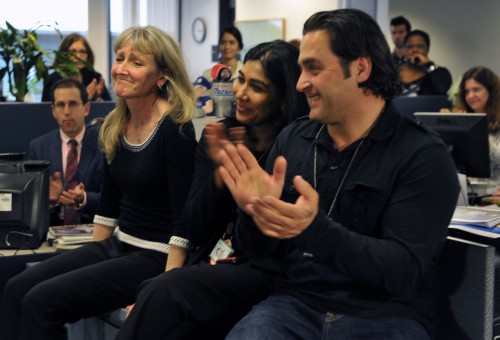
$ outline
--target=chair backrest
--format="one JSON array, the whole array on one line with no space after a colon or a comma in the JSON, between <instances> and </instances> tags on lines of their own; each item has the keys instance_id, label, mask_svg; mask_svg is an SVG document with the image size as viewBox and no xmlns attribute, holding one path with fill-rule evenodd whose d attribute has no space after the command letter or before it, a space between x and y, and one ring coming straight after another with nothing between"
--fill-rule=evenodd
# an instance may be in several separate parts
<instances>
[{"instance_id":1,"label":"chair backrest","mask_svg":"<svg viewBox=\"0 0 500 340\"><path fill-rule=\"evenodd\" d=\"M439 306L439 319L437 339L471 339L476 340L485 339L492 340L493 326L494 287L495 281L495 247L452 237L448 237L443 254L443 294Z\"/></svg>"},{"instance_id":2,"label":"chair backrest","mask_svg":"<svg viewBox=\"0 0 500 340\"><path fill-rule=\"evenodd\" d=\"M416 112L439 112L443 109L451 109L451 103L446 95L421 95L423 96L409 97L400 97L394 98L393 103L396 108L401 114L410 118L414 118L413 114Z\"/></svg>"},{"instance_id":3,"label":"chair backrest","mask_svg":"<svg viewBox=\"0 0 500 340\"><path fill-rule=\"evenodd\" d=\"M57 123L52 115L50 102L43 102L39 103L0 103L0 153L28 153L29 141L58 127ZM85 121L90 122L97 117L105 117L109 112L115 108L116 102L91 102L90 112Z\"/></svg>"}]
</instances>

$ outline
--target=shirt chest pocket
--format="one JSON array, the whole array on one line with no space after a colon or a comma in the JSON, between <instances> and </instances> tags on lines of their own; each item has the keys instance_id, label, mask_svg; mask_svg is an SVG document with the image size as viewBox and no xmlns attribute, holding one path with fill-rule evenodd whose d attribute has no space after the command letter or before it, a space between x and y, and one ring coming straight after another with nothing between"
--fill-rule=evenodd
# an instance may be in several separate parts
<instances>
[{"instance_id":1,"label":"shirt chest pocket","mask_svg":"<svg viewBox=\"0 0 500 340\"><path fill-rule=\"evenodd\" d=\"M387 192L383 188L357 181L345 182L344 190L341 190L341 196L338 203L339 205L338 209L339 219L342 224L349 229L355 232L376 237L382 236L380 228L377 228L380 224L384 207L387 203L388 196Z\"/></svg>"},{"instance_id":2,"label":"shirt chest pocket","mask_svg":"<svg viewBox=\"0 0 500 340\"><path fill-rule=\"evenodd\" d=\"M300 194L295 188L293 180L294 177L286 176L284 185L281 199L284 201L291 203L295 203L299 197L301 195ZM309 182L310 183L312 183L310 179L303 176L305 180Z\"/></svg>"}]
</instances>

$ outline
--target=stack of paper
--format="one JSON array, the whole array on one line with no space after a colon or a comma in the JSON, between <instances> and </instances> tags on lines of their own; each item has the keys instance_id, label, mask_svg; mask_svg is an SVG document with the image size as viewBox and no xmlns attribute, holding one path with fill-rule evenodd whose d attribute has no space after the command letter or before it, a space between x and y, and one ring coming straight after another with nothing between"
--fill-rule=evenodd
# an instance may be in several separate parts
<instances>
[{"instance_id":1,"label":"stack of paper","mask_svg":"<svg viewBox=\"0 0 500 340\"><path fill-rule=\"evenodd\" d=\"M466 207L458 206L456 209L452 218L452 224L462 224L471 225L490 228L496 227L500 222L500 210L496 210L487 208L477 207Z\"/></svg>"},{"instance_id":2,"label":"stack of paper","mask_svg":"<svg viewBox=\"0 0 500 340\"><path fill-rule=\"evenodd\" d=\"M450 225L448 229L448 235L465 239L476 242L491 244L497 246L498 240L500 240L500 211L498 208L486 207L462 207L460 206L456 208Z\"/></svg>"},{"instance_id":3,"label":"stack of paper","mask_svg":"<svg viewBox=\"0 0 500 340\"><path fill-rule=\"evenodd\" d=\"M93 225L82 224L84 225L58 226L54 226L49 228L48 237L48 242L55 248L60 250L64 250L78 248L84 244L92 241L93 229Z\"/></svg>"}]
</instances>

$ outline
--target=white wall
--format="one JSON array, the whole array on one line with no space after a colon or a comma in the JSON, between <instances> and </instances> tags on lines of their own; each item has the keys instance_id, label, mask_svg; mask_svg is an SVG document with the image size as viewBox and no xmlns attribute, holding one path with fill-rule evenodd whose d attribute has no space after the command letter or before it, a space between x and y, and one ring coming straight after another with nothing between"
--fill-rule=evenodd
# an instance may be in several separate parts
<instances>
[{"instance_id":1,"label":"white wall","mask_svg":"<svg viewBox=\"0 0 500 340\"><path fill-rule=\"evenodd\" d=\"M500 47L499 43L500 29L498 22L500 15L500 0L480 0L470 1L442 0L438 1L434 0L394 0L389 3L389 18L399 15L404 15L412 24L412 29L421 29L430 34L431 42L429 57L435 62L448 68L452 74L454 80L457 81L468 68L479 65L489 67L500 76Z\"/></svg>"},{"instance_id":2,"label":"white wall","mask_svg":"<svg viewBox=\"0 0 500 340\"><path fill-rule=\"evenodd\" d=\"M377 0L377 19L392 49L388 27L390 18L399 15L405 15L412 23L413 27L427 31L431 38L430 57L439 65L447 66L455 81L469 68L478 65L488 66L500 76L500 46L498 38L500 34L500 26L496 24L500 16L500 0L477 0L473 2L458 2L454 0ZM211 45L216 45L218 37L218 0L191 0L182 2L182 41L190 75L194 80L203 70L212 66L211 57ZM286 18L285 40L300 38L303 25L306 19L315 12L323 10L331 10L344 7L345 0L251 0L236 0L236 20L250 20L280 18ZM191 22L197 16L204 18L208 26L207 38L203 44L196 44L191 37Z\"/></svg>"},{"instance_id":3,"label":"white wall","mask_svg":"<svg viewBox=\"0 0 500 340\"><path fill-rule=\"evenodd\" d=\"M182 1L181 35L181 44L190 78L194 81L198 76L202 75L203 71L213 66L211 59L211 45L218 45L219 31L219 4L218 0L191 0L187 1ZM200 17L204 19L207 27L207 31L205 41L201 44L194 42L191 33L192 23L195 17Z\"/></svg>"},{"instance_id":4,"label":"white wall","mask_svg":"<svg viewBox=\"0 0 500 340\"><path fill-rule=\"evenodd\" d=\"M182 1L181 35L181 39L182 48L190 77L194 81L206 69L211 67L215 64L211 60L211 53L212 45L218 45L219 19L219 4L218 0L190 0L188 1ZM306 19L315 12L322 10L330 10L338 8L338 4L342 0L310 0L304 3L304 1L290 0L236 0L235 9L235 14L236 20L249 20L275 18L286 18L286 30L285 39L301 38L302 34L302 27ZM207 25L207 36L204 42L200 44L194 42L191 36L191 25L195 17L200 17L204 19Z\"/></svg>"},{"instance_id":5,"label":"white wall","mask_svg":"<svg viewBox=\"0 0 500 340\"><path fill-rule=\"evenodd\" d=\"M179 40L179 19L178 15L179 11L179 0L171 0L167 1L161 0L148 0L147 7L147 21L149 25L155 26L163 30L169 34L176 39Z\"/></svg>"},{"instance_id":6,"label":"white wall","mask_svg":"<svg viewBox=\"0 0 500 340\"><path fill-rule=\"evenodd\" d=\"M211 59L211 51L212 45L218 45L219 0L189 0L182 2L182 19L181 37L182 47L190 76L192 80L201 75L204 70L214 65ZM319 11L330 10L344 7L346 0L247 0L235 0L235 20L251 20L281 18L285 18L285 40L301 39L303 25L309 16ZM195 17L202 17L207 24L207 36L204 42L200 44L195 43L191 36L191 24ZM377 0L377 21L382 22L387 22L389 0ZM384 32L389 32L387 27Z\"/></svg>"},{"instance_id":7,"label":"white wall","mask_svg":"<svg viewBox=\"0 0 500 340\"><path fill-rule=\"evenodd\" d=\"M302 29L305 22L313 13L326 10L333 10L339 8L341 1L331 0L310 0L306 1L284 0L236 0L235 7L235 16L236 20L255 20L266 19L285 18L285 40L298 39L302 39ZM242 40L245 41L245 36Z\"/></svg>"},{"instance_id":8,"label":"white wall","mask_svg":"<svg viewBox=\"0 0 500 340\"><path fill-rule=\"evenodd\" d=\"M110 70L111 66L107 57L107 52L109 48L109 35L101 33L103 32L109 32L110 27L108 18L109 16L109 7L107 2L98 0L88 0L89 15L88 40L95 54L95 62L94 66L96 70L100 72L109 88L110 81L108 72L104 70ZM93 25L92 22L98 22L100 25Z\"/></svg>"}]
</instances>

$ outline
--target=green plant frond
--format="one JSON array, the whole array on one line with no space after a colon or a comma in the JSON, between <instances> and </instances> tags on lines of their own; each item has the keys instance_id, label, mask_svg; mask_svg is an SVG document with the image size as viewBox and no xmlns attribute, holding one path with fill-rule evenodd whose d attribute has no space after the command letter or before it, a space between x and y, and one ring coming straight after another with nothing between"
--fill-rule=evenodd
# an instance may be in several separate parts
<instances>
[{"instance_id":1,"label":"green plant frond","mask_svg":"<svg viewBox=\"0 0 500 340\"><path fill-rule=\"evenodd\" d=\"M76 58L80 62L88 69L93 70L93 66L85 60L82 59L73 53L68 51L64 51L54 50L53 52L56 57L57 63L54 64L52 68L57 72L63 76L68 77L78 74L80 70L72 59L72 58Z\"/></svg>"},{"instance_id":2,"label":"green plant frond","mask_svg":"<svg viewBox=\"0 0 500 340\"><path fill-rule=\"evenodd\" d=\"M29 85L34 83L34 77L37 81L47 78L49 69L44 62L44 56L49 56L48 52L41 48L38 42L38 35L37 30L44 26L53 28L61 39L63 35L55 25L44 23L38 23L31 29L22 31L17 29L6 20L6 28L0 27L0 59L3 59L6 66L0 70L0 79L7 75L9 86L9 91L15 96L17 101L22 101L28 91Z\"/></svg>"},{"instance_id":3,"label":"green plant frond","mask_svg":"<svg viewBox=\"0 0 500 340\"><path fill-rule=\"evenodd\" d=\"M26 36L30 44L37 49L40 49L40 47L37 40L38 36L36 33L37 32L28 32Z\"/></svg>"},{"instance_id":4,"label":"green plant frond","mask_svg":"<svg viewBox=\"0 0 500 340\"><path fill-rule=\"evenodd\" d=\"M76 59L83 64L84 64L84 66L90 70L94 71L93 65L92 65L85 60L82 59L75 55Z\"/></svg>"},{"instance_id":5,"label":"green plant frond","mask_svg":"<svg viewBox=\"0 0 500 340\"><path fill-rule=\"evenodd\" d=\"M7 21L6 20L6 25L9 30L12 31L17 31L17 29L13 26Z\"/></svg>"},{"instance_id":6,"label":"green plant frond","mask_svg":"<svg viewBox=\"0 0 500 340\"><path fill-rule=\"evenodd\" d=\"M8 69L7 66L0 69L0 80L1 78L2 80L5 75Z\"/></svg>"},{"instance_id":7,"label":"green plant frond","mask_svg":"<svg viewBox=\"0 0 500 340\"><path fill-rule=\"evenodd\" d=\"M13 63L14 83L17 90L17 94L16 98L23 98L26 93L27 83L28 79L27 78L27 73L23 63L19 60L17 60Z\"/></svg>"},{"instance_id":8,"label":"green plant frond","mask_svg":"<svg viewBox=\"0 0 500 340\"><path fill-rule=\"evenodd\" d=\"M43 58L38 58L37 61L35 69L36 69L36 77L39 81L41 79L46 80L48 77L48 69L45 64L43 60Z\"/></svg>"},{"instance_id":9,"label":"green plant frond","mask_svg":"<svg viewBox=\"0 0 500 340\"><path fill-rule=\"evenodd\" d=\"M50 28L54 29L54 30L57 34L59 37L61 41L63 37L63 36L62 32L59 30L57 26L58 26L58 22L56 21L52 22L55 24L51 25L53 24L45 24L46 27L50 27Z\"/></svg>"}]
</instances>

